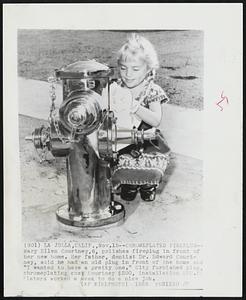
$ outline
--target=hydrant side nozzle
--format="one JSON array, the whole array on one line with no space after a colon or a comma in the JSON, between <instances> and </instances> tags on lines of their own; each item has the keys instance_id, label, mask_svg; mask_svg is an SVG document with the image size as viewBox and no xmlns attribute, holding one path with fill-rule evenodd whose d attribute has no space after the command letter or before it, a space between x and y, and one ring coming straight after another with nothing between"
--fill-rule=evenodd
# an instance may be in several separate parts
<instances>
[{"instance_id":1,"label":"hydrant side nozzle","mask_svg":"<svg viewBox=\"0 0 246 300\"><path fill-rule=\"evenodd\" d=\"M30 136L26 136L25 139L27 141L33 141L33 134L32 136L28 135Z\"/></svg>"}]
</instances>

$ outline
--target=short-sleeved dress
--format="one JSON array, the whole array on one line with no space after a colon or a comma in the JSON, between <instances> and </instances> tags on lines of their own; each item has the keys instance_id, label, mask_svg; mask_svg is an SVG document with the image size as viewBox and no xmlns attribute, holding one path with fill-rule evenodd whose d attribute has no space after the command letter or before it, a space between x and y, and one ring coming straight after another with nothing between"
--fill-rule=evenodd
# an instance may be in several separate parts
<instances>
[{"instance_id":1,"label":"short-sleeved dress","mask_svg":"<svg viewBox=\"0 0 246 300\"><path fill-rule=\"evenodd\" d=\"M122 184L142 185L149 184L158 186L162 179L169 160L170 149L161 131L157 129L157 139L153 141L144 141L144 145L130 145L122 149L118 153L118 160L112 171L113 186L117 189ZM165 103L169 100L163 89L152 81L149 84L148 90L141 102L144 107L149 108L149 103L157 101L162 104ZM153 127L142 121L138 127L138 130L147 130Z\"/></svg>"}]
</instances>

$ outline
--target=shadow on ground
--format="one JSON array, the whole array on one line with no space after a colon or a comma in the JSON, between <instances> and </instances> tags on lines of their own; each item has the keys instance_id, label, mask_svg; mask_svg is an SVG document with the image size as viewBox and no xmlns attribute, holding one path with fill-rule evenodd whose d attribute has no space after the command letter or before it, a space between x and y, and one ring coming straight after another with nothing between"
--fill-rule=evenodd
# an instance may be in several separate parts
<instances>
[{"instance_id":1,"label":"shadow on ground","mask_svg":"<svg viewBox=\"0 0 246 300\"><path fill-rule=\"evenodd\" d=\"M193 158L172 153L170 163L166 171L163 182L158 189L156 200L152 202L143 202L138 194L135 200L130 202L124 201L116 194L114 199L125 206L126 216L124 220L114 225L99 228L87 229L75 228L63 225L57 222L55 214L57 208L67 202L67 185L65 159L60 157L40 165L33 143L24 141L25 136L30 135L33 129L45 123L45 121L19 115L20 160L22 203L22 226L23 240L39 241L66 240L84 240L108 242L113 241L137 241L186 240L195 240L201 238L202 210L201 192L202 188L202 161Z\"/></svg>"}]
</instances>

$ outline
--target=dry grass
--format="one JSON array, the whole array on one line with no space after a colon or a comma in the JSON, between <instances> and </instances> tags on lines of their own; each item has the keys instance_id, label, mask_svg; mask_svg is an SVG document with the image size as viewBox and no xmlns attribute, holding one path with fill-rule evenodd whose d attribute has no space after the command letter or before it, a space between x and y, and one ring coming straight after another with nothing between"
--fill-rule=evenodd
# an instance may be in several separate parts
<instances>
[{"instance_id":1,"label":"dry grass","mask_svg":"<svg viewBox=\"0 0 246 300\"><path fill-rule=\"evenodd\" d=\"M124 31L109 31L103 30L99 31L85 30L19 30L18 35L18 75L27 78L46 81L54 69L78 60L95 59L102 63L112 66L116 66L116 52L125 40L128 32ZM165 89L170 98L170 103L189 108L202 109L203 105L203 31L145 31L141 33L146 37L154 44L159 56L160 66L156 80L156 82Z\"/></svg>"}]
</instances>

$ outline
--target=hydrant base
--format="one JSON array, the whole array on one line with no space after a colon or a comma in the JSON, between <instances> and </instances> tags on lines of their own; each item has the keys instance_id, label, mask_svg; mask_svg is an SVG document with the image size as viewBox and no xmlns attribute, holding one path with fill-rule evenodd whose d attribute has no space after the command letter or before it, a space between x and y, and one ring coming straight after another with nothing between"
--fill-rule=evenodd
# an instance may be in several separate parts
<instances>
[{"instance_id":1,"label":"hydrant base","mask_svg":"<svg viewBox=\"0 0 246 300\"><path fill-rule=\"evenodd\" d=\"M95 214L91 214L85 217L86 216L80 216L72 215L69 211L68 206L67 204L60 207L58 209L56 213L56 217L58 221L66 225L77 227L97 227L106 225L114 223L120 221L125 215L125 211L124 206L120 203L116 201L113 201L107 211Z\"/></svg>"}]
</instances>

